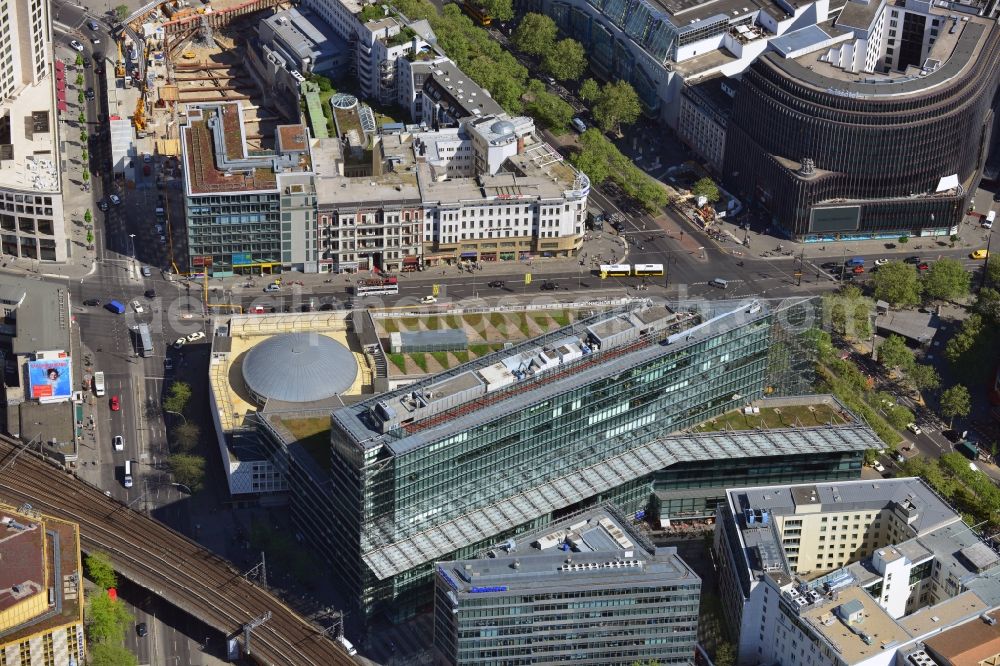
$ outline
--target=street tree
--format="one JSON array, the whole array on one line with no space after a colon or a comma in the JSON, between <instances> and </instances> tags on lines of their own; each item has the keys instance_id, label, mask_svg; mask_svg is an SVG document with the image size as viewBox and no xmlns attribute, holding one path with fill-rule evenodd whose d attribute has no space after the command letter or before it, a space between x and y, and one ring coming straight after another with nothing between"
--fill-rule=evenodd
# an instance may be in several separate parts
<instances>
[{"instance_id":1,"label":"street tree","mask_svg":"<svg viewBox=\"0 0 1000 666\"><path fill-rule=\"evenodd\" d=\"M915 363L906 374L908 378L918 390L934 390L940 386L940 377L936 370L930 364L925 364Z\"/></svg>"},{"instance_id":2,"label":"street tree","mask_svg":"<svg viewBox=\"0 0 1000 666\"><path fill-rule=\"evenodd\" d=\"M88 245L92 245L94 240L94 235L92 231L88 229L86 236L86 241Z\"/></svg>"},{"instance_id":3,"label":"street tree","mask_svg":"<svg viewBox=\"0 0 1000 666\"><path fill-rule=\"evenodd\" d=\"M558 32L557 27L553 19L543 14L528 12L521 20L512 37L513 44L519 50L529 55L542 56L555 45Z\"/></svg>"},{"instance_id":4,"label":"street tree","mask_svg":"<svg viewBox=\"0 0 1000 666\"><path fill-rule=\"evenodd\" d=\"M191 489L192 493L197 493L201 489L204 479L204 475L205 459L199 456L182 453L178 453L170 456L168 459L168 464L176 482L184 485Z\"/></svg>"},{"instance_id":5,"label":"street tree","mask_svg":"<svg viewBox=\"0 0 1000 666\"><path fill-rule=\"evenodd\" d=\"M736 659L735 649L732 643L728 642L722 642L717 645L715 657L713 663L717 666L734 666Z\"/></svg>"},{"instance_id":6,"label":"street tree","mask_svg":"<svg viewBox=\"0 0 1000 666\"><path fill-rule=\"evenodd\" d=\"M878 348L878 358L883 366L889 369L899 368L904 371L909 370L915 363L913 352L907 347L903 337L896 335L890 335Z\"/></svg>"},{"instance_id":7,"label":"street tree","mask_svg":"<svg viewBox=\"0 0 1000 666\"><path fill-rule=\"evenodd\" d=\"M78 73L75 80L75 85L78 87L83 85L85 81L84 77L82 73Z\"/></svg>"},{"instance_id":8,"label":"street tree","mask_svg":"<svg viewBox=\"0 0 1000 666\"><path fill-rule=\"evenodd\" d=\"M123 21L129 14L129 7L125 4L121 4L115 7L115 15L118 21Z\"/></svg>"},{"instance_id":9,"label":"street tree","mask_svg":"<svg viewBox=\"0 0 1000 666\"><path fill-rule=\"evenodd\" d=\"M86 164L89 160L89 153L85 148L81 153L81 160Z\"/></svg>"},{"instance_id":10,"label":"street tree","mask_svg":"<svg viewBox=\"0 0 1000 666\"><path fill-rule=\"evenodd\" d=\"M933 299L952 300L966 296L969 292L971 275L965 269L960 261L950 258L943 258L932 263L923 277L923 289L926 296Z\"/></svg>"},{"instance_id":11,"label":"street tree","mask_svg":"<svg viewBox=\"0 0 1000 666\"><path fill-rule=\"evenodd\" d=\"M86 123L86 115L81 111L79 114L77 119L79 124L83 124Z\"/></svg>"},{"instance_id":12,"label":"street tree","mask_svg":"<svg viewBox=\"0 0 1000 666\"><path fill-rule=\"evenodd\" d=\"M588 103L592 103L596 102L600 95L600 88L597 82L591 78L587 78L581 85L578 95L581 100Z\"/></svg>"},{"instance_id":13,"label":"street tree","mask_svg":"<svg viewBox=\"0 0 1000 666\"><path fill-rule=\"evenodd\" d=\"M986 264L986 276L989 283L996 287L1000 286L1000 255L995 255L991 254Z\"/></svg>"},{"instance_id":14,"label":"street tree","mask_svg":"<svg viewBox=\"0 0 1000 666\"><path fill-rule=\"evenodd\" d=\"M885 409L886 420L895 428L901 430L905 428L910 423L914 422L915 418L913 412L904 406L896 404Z\"/></svg>"},{"instance_id":15,"label":"street tree","mask_svg":"<svg viewBox=\"0 0 1000 666\"><path fill-rule=\"evenodd\" d=\"M191 397L191 386L185 382L176 381L171 384L169 391L168 396L164 401L164 408L169 411L173 412L182 413Z\"/></svg>"},{"instance_id":16,"label":"street tree","mask_svg":"<svg viewBox=\"0 0 1000 666\"><path fill-rule=\"evenodd\" d=\"M108 589L117 587L117 575L107 553L100 551L96 551L86 556L84 561L87 577L93 581L96 586L102 589Z\"/></svg>"},{"instance_id":17,"label":"street tree","mask_svg":"<svg viewBox=\"0 0 1000 666\"><path fill-rule=\"evenodd\" d=\"M90 224L91 223L93 218L91 210L88 208L85 212L83 218L86 224Z\"/></svg>"},{"instance_id":18,"label":"street tree","mask_svg":"<svg viewBox=\"0 0 1000 666\"><path fill-rule=\"evenodd\" d=\"M879 267L873 275L871 282L874 298L888 302L895 307L907 307L917 305L920 301L921 286L914 268L907 264L894 261Z\"/></svg>"},{"instance_id":19,"label":"street tree","mask_svg":"<svg viewBox=\"0 0 1000 666\"><path fill-rule=\"evenodd\" d=\"M80 67L82 66L84 61L82 55L78 54L77 54L75 58L75 65L76 67Z\"/></svg>"},{"instance_id":20,"label":"street tree","mask_svg":"<svg viewBox=\"0 0 1000 666\"><path fill-rule=\"evenodd\" d=\"M599 127L605 132L620 134L622 125L631 125L638 119L642 109L637 93L628 82L621 80L612 83L608 83L603 86L592 108L592 116Z\"/></svg>"},{"instance_id":21,"label":"street tree","mask_svg":"<svg viewBox=\"0 0 1000 666\"><path fill-rule=\"evenodd\" d=\"M908 236L903 236L899 237L898 242L899 243L903 245L907 244L909 240Z\"/></svg>"},{"instance_id":22,"label":"street tree","mask_svg":"<svg viewBox=\"0 0 1000 666\"><path fill-rule=\"evenodd\" d=\"M973 348L983 331L985 324L983 316L977 313L973 313L964 320L958 332L948 342L945 347L945 356L951 363L956 364L968 352Z\"/></svg>"},{"instance_id":23,"label":"street tree","mask_svg":"<svg viewBox=\"0 0 1000 666\"><path fill-rule=\"evenodd\" d=\"M703 177L695 183L692 189L692 194L696 197L704 196L709 202L717 202L720 198L720 192L718 187L714 181L708 177Z\"/></svg>"},{"instance_id":24,"label":"street tree","mask_svg":"<svg viewBox=\"0 0 1000 666\"><path fill-rule=\"evenodd\" d=\"M972 307L973 311L979 314L986 320L995 324L1000 322L1000 291L994 288L989 287L985 287L978 292Z\"/></svg>"},{"instance_id":25,"label":"street tree","mask_svg":"<svg viewBox=\"0 0 1000 666\"><path fill-rule=\"evenodd\" d=\"M173 428L173 436L174 442L179 450L183 453L190 453L196 446L200 437L200 428L194 422L185 422L178 425Z\"/></svg>"},{"instance_id":26,"label":"street tree","mask_svg":"<svg viewBox=\"0 0 1000 666\"><path fill-rule=\"evenodd\" d=\"M84 102L84 95L83 91L79 91L77 99L78 99L78 102L81 106Z\"/></svg>"},{"instance_id":27,"label":"street tree","mask_svg":"<svg viewBox=\"0 0 1000 666\"><path fill-rule=\"evenodd\" d=\"M574 111L572 106L557 95L547 92L544 86L540 81L532 80L529 85L529 92L532 99L526 103L526 111L543 125L557 134L565 133L573 115Z\"/></svg>"},{"instance_id":28,"label":"street tree","mask_svg":"<svg viewBox=\"0 0 1000 666\"><path fill-rule=\"evenodd\" d=\"M508 21L514 18L513 0L477 0L481 5L487 14L495 20L502 22Z\"/></svg>"},{"instance_id":29,"label":"street tree","mask_svg":"<svg viewBox=\"0 0 1000 666\"><path fill-rule=\"evenodd\" d=\"M953 426L953 421L956 416L961 417L967 416L971 410L971 398L968 390L963 384L956 384L942 392L940 400L941 415L949 419L949 428Z\"/></svg>"},{"instance_id":30,"label":"street tree","mask_svg":"<svg viewBox=\"0 0 1000 666\"><path fill-rule=\"evenodd\" d=\"M87 662L89 666L138 666L138 658L122 645L115 645L104 643L97 643L90 646L88 658Z\"/></svg>"},{"instance_id":31,"label":"street tree","mask_svg":"<svg viewBox=\"0 0 1000 666\"><path fill-rule=\"evenodd\" d=\"M113 644L120 643L124 638L125 628L133 619L120 600L110 598L105 590L99 590L90 595L88 610L85 614L87 637L91 643L108 643Z\"/></svg>"},{"instance_id":32,"label":"street tree","mask_svg":"<svg viewBox=\"0 0 1000 666\"><path fill-rule=\"evenodd\" d=\"M575 81L586 71L588 64L586 53L581 43L567 37L555 43L544 55L542 61L542 69L557 80L564 81Z\"/></svg>"},{"instance_id":33,"label":"street tree","mask_svg":"<svg viewBox=\"0 0 1000 666\"><path fill-rule=\"evenodd\" d=\"M84 169L82 173L82 179L84 183L88 183L90 179L90 175L89 170L85 169Z\"/></svg>"},{"instance_id":34,"label":"street tree","mask_svg":"<svg viewBox=\"0 0 1000 666\"><path fill-rule=\"evenodd\" d=\"M594 186L601 185L612 175L611 156L608 148L611 144L603 136L599 130L591 127L579 137L579 143L580 149L570 158L575 166L586 174Z\"/></svg>"}]
</instances>

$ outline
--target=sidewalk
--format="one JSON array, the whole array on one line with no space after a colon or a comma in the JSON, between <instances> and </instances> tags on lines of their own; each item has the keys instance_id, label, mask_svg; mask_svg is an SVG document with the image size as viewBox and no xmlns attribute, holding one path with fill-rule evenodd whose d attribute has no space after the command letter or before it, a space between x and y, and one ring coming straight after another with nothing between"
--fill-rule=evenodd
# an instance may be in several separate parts
<instances>
[{"instance_id":1,"label":"sidewalk","mask_svg":"<svg viewBox=\"0 0 1000 666\"><path fill-rule=\"evenodd\" d=\"M758 259L763 252L778 253L773 259L792 258L804 254L806 259L816 261L842 261L843 257L874 255L897 254L901 257L917 254L926 255L935 251L958 249L973 250L985 246L987 230L982 229L978 215L966 215L958 230L959 238L952 246L949 236L929 237L914 237L904 244L892 239L885 239L824 243L820 242L802 243L762 233L760 229L746 229L726 220L719 220L713 226L729 238L725 245L739 246L748 238L749 245L744 248L746 252Z\"/></svg>"}]
</instances>

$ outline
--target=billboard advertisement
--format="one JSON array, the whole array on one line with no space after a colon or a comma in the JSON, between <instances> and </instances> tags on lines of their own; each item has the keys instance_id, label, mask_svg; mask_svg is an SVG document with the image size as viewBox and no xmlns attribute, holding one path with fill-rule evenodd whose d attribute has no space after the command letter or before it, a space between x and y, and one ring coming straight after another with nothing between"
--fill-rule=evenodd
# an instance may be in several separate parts
<instances>
[{"instance_id":1,"label":"billboard advertisement","mask_svg":"<svg viewBox=\"0 0 1000 666\"><path fill-rule=\"evenodd\" d=\"M859 227L861 210L860 206L839 206L837 207L815 207L811 209L810 231L824 233L856 231Z\"/></svg>"},{"instance_id":2,"label":"billboard advertisement","mask_svg":"<svg viewBox=\"0 0 1000 666\"><path fill-rule=\"evenodd\" d=\"M36 399L42 402L53 402L71 399L72 390L71 371L71 359L67 357L47 360L28 361L28 376L31 399Z\"/></svg>"},{"instance_id":3,"label":"billboard advertisement","mask_svg":"<svg viewBox=\"0 0 1000 666\"><path fill-rule=\"evenodd\" d=\"M232 266L244 266L253 265L252 254L248 252L243 252L239 253L232 253Z\"/></svg>"}]
</instances>

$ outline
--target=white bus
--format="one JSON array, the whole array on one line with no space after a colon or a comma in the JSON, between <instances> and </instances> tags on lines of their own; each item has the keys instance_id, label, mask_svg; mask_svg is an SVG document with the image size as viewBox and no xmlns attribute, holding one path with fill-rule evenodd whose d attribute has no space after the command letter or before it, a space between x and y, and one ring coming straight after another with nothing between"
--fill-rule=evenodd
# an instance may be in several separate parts
<instances>
[{"instance_id":1,"label":"white bus","mask_svg":"<svg viewBox=\"0 0 1000 666\"><path fill-rule=\"evenodd\" d=\"M664 276L664 269L663 264L636 264L634 267L634 275L638 277L651 276Z\"/></svg>"},{"instance_id":2,"label":"white bus","mask_svg":"<svg viewBox=\"0 0 1000 666\"><path fill-rule=\"evenodd\" d=\"M147 323L140 323L135 329L137 347L141 355L148 357L153 355L153 346L151 334Z\"/></svg>"},{"instance_id":3,"label":"white bus","mask_svg":"<svg viewBox=\"0 0 1000 666\"><path fill-rule=\"evenodd\" d=\"M598 266L601 278L614 277L627 277L631 275L631 265L627 264L607 264Z\"/></svg>"}]
</instances>

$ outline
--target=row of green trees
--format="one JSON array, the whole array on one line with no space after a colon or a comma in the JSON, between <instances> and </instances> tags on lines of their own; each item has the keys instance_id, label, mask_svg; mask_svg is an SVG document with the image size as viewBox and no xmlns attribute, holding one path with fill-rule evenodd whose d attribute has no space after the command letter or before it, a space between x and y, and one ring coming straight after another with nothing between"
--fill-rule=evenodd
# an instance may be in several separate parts
<instances>
[{"instance_id":1,"label":"row of green trees","mask_svg":"<svg viewBox=\"0 0 1000 666\"><path fill-rule=\"evenodd\" d=\"M633 162L621 153L616 146L599 131L592 128L581 134L579 142L579 149L571 158L572 163L589 177L592 185L597 186L609 180L615 183L629 196L640 203L651 212L657 212L668 203L668 196L663 186L635 166Z\"/></svg>"},{"instance_id":2,"label":"row of green trees","mask_svg":"<svg viewBox=\"0 0 1000 666\"><path fill-rule=\"evenodd\" d=\"M170 385L168 394L163 403L165 411L181 417L183 422L172 427L172 452L167 461L176 483L185 485L193 492L197 492L203 487L204 479L205 459L194 452L200 437L200 428L184 416L184 411L191 398L191 386L184 382L176 381Z\"/></svg>"},{"instance_id":3,"label":"row of green trees","mask_svg":"<svg viewBox=\"0 0 1000 666\"><path fill-rule=\"evenodd\" d=\"M971 468L968 459L957 453L945 453L937 459L928 459L918 456L908 459L902 466L902 473L908 476L919 476L926 480L935 490L958 510L968 524L985 524L984 531L988 533L996 531L1000 526L1000 489L982 472Z\"/></svg>"},{"instance_id":4,"label":"row of green trees","mask_svg":"<svg viewBox=\"0 0 1000 666\"><path fill-rule=\"evenodd\" d=\"M90 594L85 612L85 624L89 650L88 665L93 666L137 666L138 659L122 645L127 627L132 623L133 619L121 601L108 595L108 590L117 587L117 576L107 554L102 552L94 552L86 557L84 563L87 577L95 584L96 589Z\"/></svg>"},{"instance_id":5,"label":"row of green trees","mask_svg":"<svg viewBox=\"0 0 1000 666\"><path fill-rule=\"evenodd\" d=\"M961 262L955 259L945 258L933 262L921 276L913 265L894 261L879 267L872 277L871 285L875 298L885 301L896 307L908 307L917 305L926 299L953 300L967 296L970 290L971 274L967 272Z\"/></svg>"}]
</instances>

